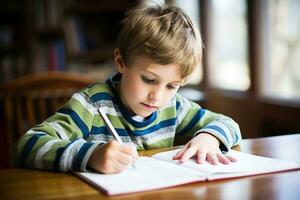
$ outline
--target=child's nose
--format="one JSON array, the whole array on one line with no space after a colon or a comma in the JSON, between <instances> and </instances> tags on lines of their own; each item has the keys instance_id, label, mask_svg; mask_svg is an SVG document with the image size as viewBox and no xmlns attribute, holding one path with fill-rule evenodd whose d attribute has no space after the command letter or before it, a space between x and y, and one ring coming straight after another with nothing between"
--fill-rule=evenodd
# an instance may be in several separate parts
<instances>
[{"instance_id":1,"label":"child's nose","mask_svg":"<svg viewBox=\"0 0 300 200\"><path fill-rule=\"evenodd\" d=\"M154 93L153 91L149 93L148 98L151 100L155 100L156 96L155 98L155 91Z\"/></svg>"},{"instance_id":2,"label":"child's nose","mask_svg":"<svg viewBox=\"0 0 300 200\"><path fill-rule=\"evenodd\" d=\"M163 94L163 90L160 88L155 88L154 90L150 92L148 96L149 100L153 101L154 102L155 102L162 98Z\"/></svg>"}]
</instances>

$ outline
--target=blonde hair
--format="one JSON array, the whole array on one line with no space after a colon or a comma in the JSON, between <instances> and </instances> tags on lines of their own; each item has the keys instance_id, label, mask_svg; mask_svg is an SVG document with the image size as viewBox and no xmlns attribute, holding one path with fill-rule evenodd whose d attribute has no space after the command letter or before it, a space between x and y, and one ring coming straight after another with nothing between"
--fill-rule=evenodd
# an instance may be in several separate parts
<instances>
[{"instance_id":1,"label":"blonde hair","mask_svg":"<svg viewBox=\"0 0 300 200\"><path fill-rule=\"evenodd\" d=\"M202 41L199 31L185 12L181 9L177 7L163 4L155 4L147 6L143 5L129 11L122 23L123 26L119 35L117 46L120 51L123 60L125 64L129 65L133 58L140 55L148 57L158 64L166 64L175 63L180 66L181 77L184 78L188 77L201 62L202 54Z\"/></svg>"}]
</instances>

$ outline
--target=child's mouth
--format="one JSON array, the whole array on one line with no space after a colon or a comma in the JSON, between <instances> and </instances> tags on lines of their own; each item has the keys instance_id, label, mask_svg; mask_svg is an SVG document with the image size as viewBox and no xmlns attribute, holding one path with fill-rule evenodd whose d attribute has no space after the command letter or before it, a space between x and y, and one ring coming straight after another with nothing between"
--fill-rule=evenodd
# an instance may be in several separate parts
<instances>
[{"instance_id":1,"label":"child's mouth","mask_svg":"<svg viewBox=\"0 0 300 200\"><path fill-rule=\"evenodd\" d=\"M149 104L141 103L143 106L149 109L157 109L159 107L150 105Z\"/></svg>"}]
</instances>

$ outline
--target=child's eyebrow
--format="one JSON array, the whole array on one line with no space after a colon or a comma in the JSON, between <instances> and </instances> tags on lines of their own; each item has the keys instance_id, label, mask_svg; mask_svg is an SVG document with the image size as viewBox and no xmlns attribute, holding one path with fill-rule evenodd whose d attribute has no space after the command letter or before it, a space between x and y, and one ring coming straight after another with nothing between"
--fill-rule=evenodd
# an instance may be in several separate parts
<instances>
[{"instance_id":1,"label":"child's eyebrow","mask_svg":"<svg viewBox=\"0 0 300 200\"><path fill-rule=\"evenodd\" d=\"M146 72L151 74L156 77L156 78L161 79L161 77L155 73L147 70L143 70ZM181 80L177 80L179 81L171 81L171 83L176 84L182 84L183 81Z\"/></svg>"}]
</instances>

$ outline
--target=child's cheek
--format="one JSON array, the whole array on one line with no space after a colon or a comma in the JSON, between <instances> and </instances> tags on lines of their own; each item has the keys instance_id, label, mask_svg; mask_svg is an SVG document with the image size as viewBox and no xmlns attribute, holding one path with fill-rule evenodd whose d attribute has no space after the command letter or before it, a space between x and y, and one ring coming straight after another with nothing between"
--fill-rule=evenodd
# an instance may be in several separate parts
<instances>
[{"instance_id":1,"label":"child's cheek","mask_svg":"<svg viewBox=\"0 0 300 200\"><path fill-rule=\"evenodd\" d=\"M170 103L170 102L175 95L176 93L176 91L170 91L169 93L168 91L162 100L162 106L165 106Z\"/></svg>"},{"instance_id":2,"label":"child's cheek","mask_svg":"<svg viewBox=\"0 0 300 200\"><path fill-rule=\"evenodd\" d=\"M127 91L131 97L131 98L135 98L137 100L141 99L143 95L144 91L145 93L145 88L143 87L143 83L141 81L134 79L132 79L131 84L130 83L131 87L127 89L129 90Z\"/></svg>"}]
</instances>

